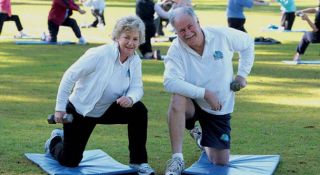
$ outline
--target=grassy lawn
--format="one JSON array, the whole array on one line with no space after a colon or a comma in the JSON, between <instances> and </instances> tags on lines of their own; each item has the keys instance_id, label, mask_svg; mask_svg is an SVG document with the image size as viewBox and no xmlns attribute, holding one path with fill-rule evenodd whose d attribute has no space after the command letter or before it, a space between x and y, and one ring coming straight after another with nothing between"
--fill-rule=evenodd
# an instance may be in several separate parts
<instances>
[{"instance_id":1,"label":"grassy lawn","mask_svg":"<svg viewBox=\"0 0 320 175\"><path fill-rule=\"evenodd\" d=\"M295 53L295 49L303 34L300 33L263 32L262 29L270 24L278 24L280 20L280 14L279 5L275 3L270 6L258 7L246 10L247 19L246 28L252 37L264 36L273 38L281 41L282 45L256 45L256 59L251 75L248 80L249 86L241 92L237 93L235 110L232 116L232 154L277 154L281 155L281 161L276 171L275 175L319 175L320 149L320 65L301 65L295 66L283 64L281 60L290 60ZM90 44L85 46L73 45L65 46L29 45L16 45L10 37L17 33L15 26L12 22L5 23L0 40L0 174L44 174L40 169L27 160L24 156L25 152L44 153L43 145L53 129L61 125L47 125L46 116L54 111L56 93L61 78L64 71L89 48L97 46L110 41L110 34L116 20L121 16L135 13L134 0L106 0L107 8L105 14L107 25L106 30L92 29L85 29L81 31ZM164 91L162 84L162 76L164 67L161 61L148 60L143 62L143 75L145 94L142 100L149 109L149 121L148 142L149 162L158 174L163 174L167 160L171 155L166 116L170 95ZM126 127L119 125L106 126L100 124L93 132L86 149L101 149L122 163L128 163L127 136ZM47 31L47 17L51 2L47 0L12 0L13 13L19 15L26 32L33 36L40 36L42 32ZM225 14L226 0L194 0L196 11L203 26L227 24ZM199 156L200 152L186 132L184 147L184 154L187 166L191 165ZM308 60L320 60L320 45L310 45L303 59ZM63 40L77 41L71 29L62 27L57 38ZM73 16L79 23L92 22L93 18L88 8L87 14L83 15L75 12ZM298 8L315 7L318 1L295 0ZM306 23L297 17L293 29L309 29ZM165 53L171 43L156 43L153 47ZM237 67L237 53L233 67ZM171 34L166 28L165 33Z\"/></svg>"}]
</instances>

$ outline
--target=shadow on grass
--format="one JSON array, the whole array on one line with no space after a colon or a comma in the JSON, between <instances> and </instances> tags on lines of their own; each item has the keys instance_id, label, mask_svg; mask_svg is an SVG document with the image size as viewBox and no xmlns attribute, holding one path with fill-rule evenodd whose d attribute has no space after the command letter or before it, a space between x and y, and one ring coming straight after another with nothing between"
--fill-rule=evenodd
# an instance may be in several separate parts
<instances>
[{"instance_id":1,"label":"shadow on grass","mask_svg":"<svg viewBox=\"0 0 320 175\"><path fill-rule=\"evenodd\" d=\"M1 42L0 45L1 50L0 53L0 73L1 88L7 92L7 95L25 96L26 90L33 92L43 92L42 88L48 89L52 91L56 89L64 71L88 49L88 48L96 46L92 44L84 46L76 45L61 46L57 45L16 45L10 42Z\"/></svg>"},{"instance_id":2,"label":"shadow on grass","mask_svg":"<svg viewBox=\"0 0 320 175\"><path fill-rule=\"evenodd\" d=\"M279 64L279 60L268 55L258 54L258 58L251 75L260 78L253 85L262 88L262 90L249 89L238 94L232 121L233 125L233 152L239 154L281 154L283 162L290 162L289 158L294 158L298 155L307 155L311 159L316 157L313 151L307 152L320 144L317 142L319 126L316 122L318 106L304 106L281 104L264 100L263 97L270 96L286 99L285 94L296 96L295 94L308 97L313 94L308 91L298 91L302 85L312 88L320 87L317 81L308 82L308 80L319 77L319 67L297 66L297 67ZM28 45L19 46L9 42L0 42L0 89L3 95L0 110L1 120L3 120L2 133L8 133L4 138L10 137L10 142L5 144L12 143L10 150L6 149L5 157L10 164L4 168L2 172L17 174L19 170L13 167L20 166L26 172L30 174L41 171L36 167L20 156L25 151L42 151L43 144L52 127L48 127L45 121L46 115L54 110L55 99L58 86L63 72L90 47L98 46L93 44L85 46L72 45L68 46ZM170 155L170 149L166 117L170 98L170 94L164 91L162 83L162 78L164 67L162 61L147 60L143 62L143 70L145 95L142 100L148 108L149 114L149 126L148 137L150 164L159 172L164 172L162 166ZM117 156L118 161L127 162L128 158L127 152L123 151L127 145L125 127L121 127L124 132L119 132L119 127L102 126L103 129L96 129L92 137L100 138L89 141L88 146L104 149ZM185 138L185 158L188 165L195 161L199 155L193 142L190 138ZM259 46L256 50L268 53L273 52L277 55L294 46L293 42L284 48L277 50L278 46ZM298 173L303 170L296 169L295 161L292 161L289 166L284 166L281 171L292 169ZM277 83L264 80L269 77L279 79L284 78L288 79L289 83L285 81ZM166 51L168 46L154 46L162 51ZM301 142L307 140L309 144L305 144L304 149L300 149ZM12 130L15 130L18 137L11 137ZM111 137L105 137L106 133L110 133ZM255 98L248 98L252 95L259 96ZM277 87L275 90L268 87ZM117 139L112 138L121 138L121 142ZM109 149L112 144L114 149ZM29 138L24 140L20 138Z\"/></svg>"},{"instance_id":3,"label":"shadow on grass","mask_svg":"<svg viewBox=\"0 0 320 175\"><path fill-rule=\"evenodd\" d=\"M258 60L271 60L273 61L278 59L291 60L292 60L293 56L296 52L296 49L298 45L298 42L289 42L287 43L271 45L256 45L255 48L256 52L260 52L265 54L256 54L256 58L258 58ZM311 43L308 47L305 53L302 57L302 58L309 59L320 59L320 44L316 43Z\"/></svg>"},{"instance_id":4,"label":"shadow on grass","mask_svg":"<svg viewBox=\"0 0 320 175\"><path fill-rule=\"evenodd\" d=\"M1 88L6 91L11 95L23 96L26 91L22 89L29 89L32 94L38 92L45 92L42 88L48 89L54 93L65 70L89 48L100 44L92 44L84 46L74 45L62 46L52 45L16 45L10 42L0 42L1 49L0 56L2 57L0 69L1 84ZM319 67L315 66L293 66L280 63L283 58L290 55L282 52L292 47L296 44L290 43L281 47L275 46L257 46L257 50L282 56L272 58L268 55L258 54L251 75L261 79L262 80L267 77L294 80L290 82L285 81L276 83L264 81L259 81L254 85L268 87L283 86L294 87L295 84L304 84L310 86L316 86L320 84L313 82L306 81L311 80L320 79L320 74ZM159 80L153 81L146 80L144 84L149 93L154 93L162 96L163 90L162 79L164 68L163 61L149 60L143 60L143 73L145 78L150 79L148 76L154 76ZM167 46L156 46L155 49L160 49L164 54L168 48ZM286 89L290 93L298 93L294 89ZM235 60L234 67L237 67L237 61ZM153 92L154 88L160 92ZM311 50L313 55L317 52ZM23 86L16 86L20 84Z\"/></svg>"},{"instance_id":5,"label":"shadow on grass","mask_svg":"<svg viewBox=\"0 0 320 175\"><path fill-rule=\"evenodd\" d=\"M232 121L232 152L238 154L280 154L282 160L275 174L318 174L318 162L319 157L317 153L319 146L319 103L310 105L308 100L313 96L318 97L315 90L320 87L319 80L320 70L319 66L308 66L304 65L290 66L281 63L282 59L290 59L298 43L293 42L280 45L268 46L256 46L256 61L250 76L258 77L252 85L259 88L248 89L238 93ZM40 169L28 161L22 156L24 152L43 152L43 145L52 128L61 126L48 126L45 121L47 114L53 112L54 108L56 93L63 72L89 48L97 45L79 46L75 45L71 46L21 46L15 45L11 42L1 42L0 47L0 128L1 132L0 161L9 162L1 166L0 174L41 174ZM170 94L164 91L161 80L163 73L163 62L151 60L143 61L143 76L147 79L144 83L145 93L143 100L149 111L148 149L150 163L159 174L163 174L165 162L170 157L170 149L166 117L170 98ZM103 129L96 129L88 144L89 148L100 148L114 155L121 162L128 162L127 144L126 127L120 127L123 132L119 132L119 127L109 126L102 126ZM186 154L184 155L188 166L199 157L199 152L195 152L196 146L190 138L186 136L184 145ZM310 45L304 59L319 59L319 45ZM157 45L153 47L166 53L168 46ZM286 100L295 99L297 103L291 101L286 104L280 104L282 99ZM247 11L264 13L261 7ZM211 12L215 11L199 4L199 7ZM115 4L125 2L129 2L133 5L133 1L112 1ZM216 6L221 11L225 11L225 6ZM39 1L52 2L49 0L33 0L32 3ZM270 100L276 98L281 98L279 102ZM271 7L278 13L278 7ZM269 81L272 77L277 81ZM269 99L263 98L273 96ZM215 8L215 5L209 7ZM207 0L206 3L212 2Z\"/></svg>"},{"instance_id":6,"label":"shadow on grass","mask_svg":"<svg viewBox=\"0 0 320 175\"><path fill-rule=\"evenodd\" d=\"M284 64L285 63L281 63L282 60L278 60L280 65L271 65L255 63L255 64L252 70L252 74L259 77L281 78L286 78L295 80L304 79L316 79L320 78L320 71L319 69L320 65L312 66L312 67L308 65L296 65L296 66Z\"/></svg>"}]
</instances>

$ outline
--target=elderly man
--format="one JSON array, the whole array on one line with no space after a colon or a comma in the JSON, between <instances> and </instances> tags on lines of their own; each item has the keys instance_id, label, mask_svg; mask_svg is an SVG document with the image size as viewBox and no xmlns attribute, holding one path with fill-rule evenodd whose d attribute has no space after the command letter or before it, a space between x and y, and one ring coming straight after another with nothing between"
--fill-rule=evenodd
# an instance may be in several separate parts
<instances>
[{"instance_id":1,"label":"elderly man","mask_svg":"<svg viewBox=\"0 0 320 175\"><path fill-rule=\"evenodd\" d=\"M172 11L170 18L170 22L176 31L178 38L174 40L168 51L165 61L164 84L165 89L172 94L170 106L168 112L168 121L171 143L172 153L172 158L168 163L166 171L166 175L180 175L184 168L184 161L182 151L182 145L184 132L184 128L193 129L196 121L200 123L202 130L201 144L212 163L221 165L225 165L229 163L230 141L230 121L233 110L235 93L230 90L230 84L233 80L233 73L232 58L235 51L239 52L240 57L237 75L234 80L239 83L242 89L246 86L246 78L250 72L254 59L254 42L246 33L230 28L214 28L210 27L201 29L197 16L191 8L185 7L181 7Z\"/></svg>"}]
</instances>

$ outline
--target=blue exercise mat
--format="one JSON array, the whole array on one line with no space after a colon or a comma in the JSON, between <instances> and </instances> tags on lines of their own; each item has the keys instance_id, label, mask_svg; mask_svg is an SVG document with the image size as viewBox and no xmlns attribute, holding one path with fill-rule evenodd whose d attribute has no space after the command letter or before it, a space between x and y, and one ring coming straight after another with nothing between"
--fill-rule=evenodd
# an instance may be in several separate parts
<instances>
[{"instance_id":1,"label":"blue exercise mat","mask_svg":"<svg viewBox=\"0 0 320 175\"><path fill-rule=\"evenodd\" d=\"M296 29L288 30L284 30L280 27L279 26L270 24L269 26L264 29L264 31L275 32L305 32L308 30L304 29Z\"/></svg>"},{"instance_id":2,"label":"blue exercise mat","mask_svg":"<svg viewBox=\"0 0 320 175\"><path fill-rule=\"evenodd\" d=\"M266 29L263 31L274 32L286 32L290 33L291 31L291 33L302 32L306 32L309 30L303 29L297 29L287 30L273 29Z\"/></svg>"},{"instance_id":3,"label":"blue exercise mat","mask_svg":"<svg viewBox=\"0 0 320 175\"><path fill-rule=\"evenodd\" d=\"M294 29L290 30L284 30L281 32L306 32L309 30L303 29Z\"/></svg>"},{"instance_id":4,"label":"blue exercise mat","mask_svg":"<svg viewBox=\"0 0 320 175\"><path fill-rule=\"evenodd\" d=\"M76 44L75 42L67 41L52 42L42 41L16 41L14 42L18 45L65 45Z\"/></svg>"},{"instance_id":5,"label":"blue exercise mat","mask_svg":"<svg viewBox=\"0 0 320 175\"><path fill-rule=\"evenodd\" d=\"M34 163L36 164L47 173L53 175L63 175L72 174L97 175L97 174L101 175L130 174L137 174L137 170L134 169L115 160L106 153L101 150L90 150L83 153L83 158L78 167L72 168L66 167L59 164L51 155L47 154L25 153L25 156Z\"/></svg>"},{"instance_id":6,"label":"blue exercise mat","mask_svg":"<svg viewBox=\"0 0 320 175\"><path fill-rule=\"evenodd\" d=\"M282 61L283 63L291 65L306 64L320 64L320 60L316 61L305 61L301 60L299 61Z\"/></svg>"},{"instance_id":7,"label":"blue exercise mat","mask_svg":"<svg viewBox=\"0 0 320 175\"><path fill-rule=\"evenodd\" d=\"M280 159L279 155L230 155L230 161L228 166L220 166L212 164L209 160L205 152L202 153L198 161L193 164L188 168L183 171L183 175L272 175L274 172L278 164Z\"/></svg>"}]
</instances>

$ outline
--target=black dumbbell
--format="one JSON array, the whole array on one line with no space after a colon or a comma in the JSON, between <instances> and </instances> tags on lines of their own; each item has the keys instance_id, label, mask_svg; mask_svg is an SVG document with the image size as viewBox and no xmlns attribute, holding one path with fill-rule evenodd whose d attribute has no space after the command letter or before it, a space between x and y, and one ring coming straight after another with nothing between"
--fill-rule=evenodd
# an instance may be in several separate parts
<instances>
[{"instance_id":1,"label":"black dumbbell","mask_svg":"<svg viewBox=\"0 0 320 175\"><path fill-rule=\"evenodd\" d=\"M230 89L235 92L240 91L241 87L240 83L236 81L232 81L230 85Z\"/></svg>"},{"instance_id":2,"label":"black dumbbell","mask_svg":"<svg viewBox=\"0 0 320 175\"><path fill-rule=\"evenodd\" d=\"M73 118L72 114L65 114L63 117L63 123L72 123L73 119ZM48 123L51 124L56 124L55 119L55 118L54 114L50 114L47 119Z\"/></svg>"}]
</instances>

